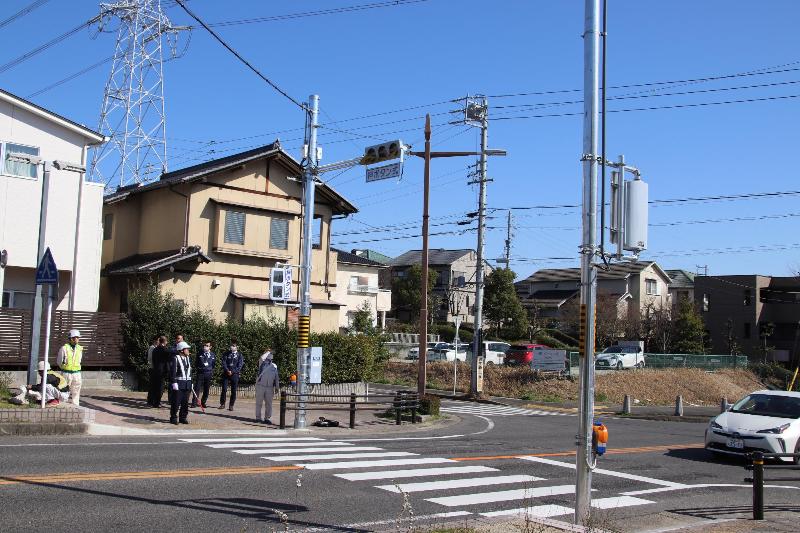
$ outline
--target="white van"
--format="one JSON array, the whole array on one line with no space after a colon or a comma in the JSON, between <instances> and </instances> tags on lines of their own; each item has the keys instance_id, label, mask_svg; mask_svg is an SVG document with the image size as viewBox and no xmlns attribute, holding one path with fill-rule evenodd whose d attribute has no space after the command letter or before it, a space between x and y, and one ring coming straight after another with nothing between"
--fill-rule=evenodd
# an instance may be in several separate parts
<instances>
[{"instance_id":1,"label":"white van","mask_svg":"<svg viewBox=\"0 0 800 533\"><path fill-rule=\"evenodd\" d=\"M484 341L483 347L485 358L484 364L488 365L491 364L500 365L504 364L506 352L510 349L511 345L507 343L499 341ZM473 346L471 343L468 348L469 352L468 355L468 359L471 359Z\"/></svg>"}]
</instances>

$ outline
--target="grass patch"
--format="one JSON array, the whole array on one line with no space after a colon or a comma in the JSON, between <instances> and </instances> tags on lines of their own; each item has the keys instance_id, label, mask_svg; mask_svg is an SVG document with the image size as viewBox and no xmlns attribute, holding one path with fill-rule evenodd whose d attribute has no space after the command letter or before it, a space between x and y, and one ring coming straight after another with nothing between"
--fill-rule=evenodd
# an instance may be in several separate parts
<instances>
[{"instance_id":1,"label":"grass patch","mask_svg":"<svg viewBox=\"0 0 800 533\"><path fill-rule=\"evenodd\" d=\"M557 395L553 394L542 394L534 392L526 393L519 398L526 401L533 401L547 403L558 403L564 400Z\"/></svg>"},{"instance_id":2,"label":"grass patch","mask_svg":"<svg viewBox=\"0 0 800 533\"><path fill-rule=\"evenodd\" d=\"M599 402L607 402L609 399L607 394L603 392L597 392L595 395L595 400Z\"/></svg>"}]
</instances>

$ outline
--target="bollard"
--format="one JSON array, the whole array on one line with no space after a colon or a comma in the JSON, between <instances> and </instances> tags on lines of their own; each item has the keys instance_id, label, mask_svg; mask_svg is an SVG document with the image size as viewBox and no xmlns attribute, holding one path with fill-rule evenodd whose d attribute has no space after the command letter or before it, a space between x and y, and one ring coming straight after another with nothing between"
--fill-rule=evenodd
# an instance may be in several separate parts
<instances>
[{"instance_id":1,"label":"bollard","mask_svg":"<svg viewBox=\"0 0 800 533\"><path fill-rule=\"evenodd\" d=\"M763 467L764 461L762 452L754 452L753 457L753 520L764 520L763 495Z\"/></svg>"},{"instance_id":2,"label":"bollard","mask_svg":"<svg viewBox=\"0 0 800 533\"><path fill-rule=\"evenodd\" d=\"M394 404L395 408L396 418L396 425L401 425L401 413L400 394L398 391L395 396Z\"/></svg>"},{"instance_id":3,"label":"bollard","mask_svg":"<svg viewBox=\"0 0 800 533\"><path fill-rule=\"evenodd\" d=\"M723 397L721 400L720 405L720 413L725 413L728 409L728 405L727 398Z\"/></svg>"},{"instance_id":4,"label":"bollard","mask_svg":"<svg viewBox=\"0 0 800 533\"><path fill-rule=\"evenodd\" d=\"M287 395L286 391L281 391L280 396L280 406L279 425L280 429L285 429L286 415L286 411Z\"/></svg>"},{"instance_id":5,"label":"bollard","mask_svg":"<svg viewBox=\"0 0 800 533\"><path fill-rule=\"evenodd\" d=\"M684 413L683 404L683 400L681 395L676 396L675 410L674 415L677 416L682 417Z\"/></svg>"},{"instance_id":6,"label":"bollard","mask_svg":"<svg viewBox=\"0 0 800 533\"><path fill-rule=\"evenodd\" d=\"M350 416L349 425L350 429L354 429L355 425L356 411L356 394L351 392L350 399Z\"/></svg>"},{"instance_id":7,"label":"bollard","mask_svg":"<svg viewBox=\"0 0 800 533\"><path fill-rule=\"evenodd\" d=\"M624 398L622 410L623 414L627 415L631 414L631 399L629 395L625 395Z\"/></svg>"},{"instance_id":8,"label":"bollard","mask_svg":"<svg viewBox=\"0 0 800 533\"><path fill-rule=\"evenodd\" d=\"M411 420L412 424L416 424L416 417L418 402L419 401L415 399L417 395L413 395L411 399L412 404L411 413Z\"/></svg>"}]
</instances>

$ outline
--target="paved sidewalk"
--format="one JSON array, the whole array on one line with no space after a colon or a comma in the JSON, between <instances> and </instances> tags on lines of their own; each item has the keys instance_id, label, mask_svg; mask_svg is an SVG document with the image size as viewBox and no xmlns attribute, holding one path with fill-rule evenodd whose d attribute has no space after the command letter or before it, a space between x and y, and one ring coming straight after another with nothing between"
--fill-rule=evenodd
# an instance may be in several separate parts
<instances>
[{"instance_id":1,"label":"paved sidewalk","mask_svg":"<svg viewBox=\"0 0 800 533\"><path fill-rule=\"evenodd\" d=\"M251 398L238 398L233 410L218 409L218 398L209 398L209 406L204 413L199 407L189 409L188 425L174 425L169 423L169 407L166 392L160 408L152 408L146 404L146 392L118 390L92 390L83 392L80 405L94 411L94 422L90 428L90 434L156 433L162 431L177 431L201 430L218 432L267 431L279 429L279 403L277 399L273 402L272 425L259 423L255 419L255 400ZM308 430L339 433L356 431L381 432L396 432L398 428L393 420L376 417L377 411L357 411L356 416L356 426L354 430L349 429L349 411L309 410L307 416ZM412 425L404 420L402 431L425 430L450 422L445 420L437 420ZM341 425L337 428L320 428L310 425L321 417L338 421ZM286 410L286 430L293 429L294 411Z\"/></svg>"}]
</instances>

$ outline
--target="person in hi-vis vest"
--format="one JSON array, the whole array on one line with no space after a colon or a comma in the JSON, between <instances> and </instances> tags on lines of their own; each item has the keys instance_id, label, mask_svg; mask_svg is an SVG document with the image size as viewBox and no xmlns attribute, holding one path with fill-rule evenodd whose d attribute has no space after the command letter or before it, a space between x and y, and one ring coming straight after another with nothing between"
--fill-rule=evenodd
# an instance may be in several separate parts
<instances>
[{"instance_id":1,"label":"person in hi-vis vest","mask_svg":"<svg viewBox=\"0 0 800 533\"><path fill-rule=\"evenodd\" d=\"M74 405L79 406L80 394L82 380L81 375L82 347L79 343L80 331L76 329L69 330L69 342L63 345L59 350L56 362L68 383L70 400Z\"/></svg>"},{"instance_id":2,"label":"person in hi-vis vest","mask_svg":"<svg viewBox=\"0 0 800 533\"><path fill-rule=\"evenodd\" d=\"M170 387L173 393L170 402L170 423L175 424L189 424L187 419L189 396L192 396L192 385L190 355L190 345L182 341L176 345L177 353L173 356L169 366L170 372Z\"/></svg>"}]
</instances>

